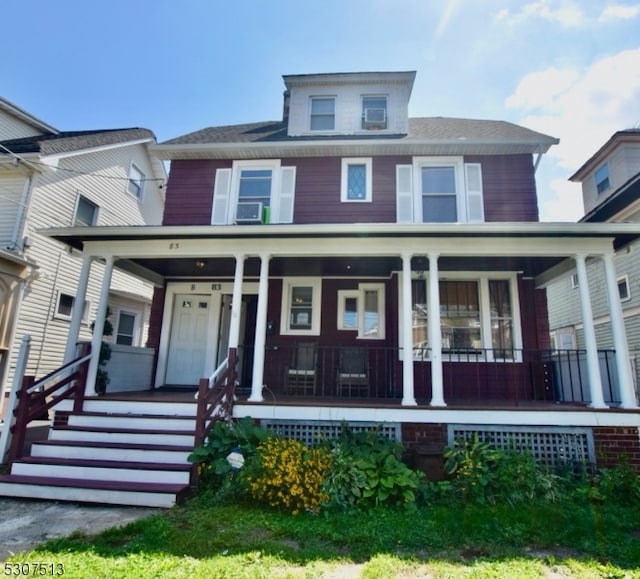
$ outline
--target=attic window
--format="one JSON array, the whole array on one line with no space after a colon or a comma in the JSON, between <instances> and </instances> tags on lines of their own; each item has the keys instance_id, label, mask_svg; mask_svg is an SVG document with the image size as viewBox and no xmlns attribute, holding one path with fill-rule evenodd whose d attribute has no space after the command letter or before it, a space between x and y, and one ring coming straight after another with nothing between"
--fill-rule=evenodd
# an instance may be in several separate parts
<instances>
[{"instance_id":1,"label":"attic window","mask_svg":"<svg viewBox=\"0 0 640 579\"><path fill-rule=\"evenodd\" d=\"M134 163L132 163L129 170L127 189L128 192L139 199L142 199L143 195L145 175Z\"/></svg>"},{"instance_id":2,"label":"attic window","mask_svg":"<svg viewBox=\"0 0 640 579\"><path fill-rule=\"evenodd\" d=\"M362 109L362 128L366 130L378 130L387 128L387 100L386 96L367 96L362 99L363 108Z\"/></svg>"},{"instance_id":3,"label":"attic window","mask_svg":"<svg viewBox=\"0 0 640 579\"><path fill-rule=\"evenodd\" d=\"M594 175L598 194L602 193L610 187L609 173L608 164L603 165L603 166L596 170Z\"/></svg>"},{"instance_id":4,"label":"attic window","mask_svg":"<svg viewBox=\"0 0 640 579\"><path fill-rule=\"evenodd\" d=\"M333 131L335 128L335 97L311 97L311 103L310 126L310 131Z\"/></svg>"}]
</instances>

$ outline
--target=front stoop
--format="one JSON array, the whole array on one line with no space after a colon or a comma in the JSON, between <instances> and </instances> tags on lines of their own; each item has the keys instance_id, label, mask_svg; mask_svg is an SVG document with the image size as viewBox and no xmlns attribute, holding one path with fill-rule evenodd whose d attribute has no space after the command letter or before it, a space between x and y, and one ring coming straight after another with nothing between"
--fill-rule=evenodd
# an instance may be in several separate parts
<instances>
[{"instance_id":1,"label":"front stoop","mask_svg":"<svg viewBox=\"0 0 640 579\"><path fill-rule=\"evenodd\" d=\"M195 404L187 406L182 403L121 401L114 408L114 400L94 400L86 412L61 412L59 417L55 417L47 439L31 444L31 455L15 462L9 474L0 476L0 496L154 507L170 507L184 499L188 494L192 466L186 459L193 449L195 426Z\"/></svg>"}]
</instances>

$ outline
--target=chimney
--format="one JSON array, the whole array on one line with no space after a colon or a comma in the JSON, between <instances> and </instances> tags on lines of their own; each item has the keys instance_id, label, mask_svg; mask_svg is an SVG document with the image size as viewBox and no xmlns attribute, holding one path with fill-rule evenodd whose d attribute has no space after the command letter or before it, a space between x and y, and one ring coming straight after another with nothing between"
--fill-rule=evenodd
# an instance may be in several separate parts
<instances>
[{"instance_id":1,"label":"chimney","mask_svg":"<svg viewBox=\"0 0 640 579\"><path fill-rule=\"evenodd\" d=\"M290 107L290 94L289 90L285 90L284 92L283 99L283 123L288 124L289 113Z\"/></svg>"}]
</instances>

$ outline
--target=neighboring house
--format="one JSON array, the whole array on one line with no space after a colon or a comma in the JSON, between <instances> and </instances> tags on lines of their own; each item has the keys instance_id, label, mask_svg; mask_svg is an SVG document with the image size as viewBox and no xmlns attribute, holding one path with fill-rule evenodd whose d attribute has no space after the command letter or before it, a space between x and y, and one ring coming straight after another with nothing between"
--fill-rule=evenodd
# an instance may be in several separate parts
<instances>
[{"instance_id":1,"label":"neighboring house","mask_svg":"<svg viewBox=\"0 0 640 579\"><path fill-rule=\"evenodd\" d=\"M10 386L22 337L26 334L31 335L31 349L26 373L42 376L59 367L63 359L82 262L80 254L40 234L40 229L59 226L130 225L158 224L162 221L165 176L164 165L148 152L155 140L154 133L144 128L64 132L51 127L4 99L0 99L0 392L6 393ZM114 333L111 339L120 349L146 345L153 285L118 271L110 288L109 302ZM91 340L90 324L95 317L102 266L97 264L89 279L78 339Z\"/></svg>"},{"instance_id":2,"label":"neighboring house","mask_svg":"<svg viewBox=\"0 0 640 579\"><path fill-rule=\"evenodd\" d=\"M607 142L570 177L571 181L581 183L585 214L580 221L584 223L613 222L640 222L640 129L617 131ZM619 297L623 305L623 314L635 384L637 388L640 366L640 260L638 256L640 244L632 242L617 253L614 260ZM564 351L581 350L586 346L580 310L579 286L575 272L570 274L548 288L550 327L555 349ZM606 293L605 278L601 264L596 262L587 265L597 343L600 348L614 348L609 306Z\"/></svg>"},{"instance_id":3,"label":"neighboring house","mask_svg":"<svg viewBox=\"0 0 640 579\"><path fill-rule=\"evenodd\" d=\"M539 223L535 173L542 156L558 139L504 121L407 117L415 72L286 75L283 120L207 128L154 146L155 155L171 164L162 226L55 228L45 234L83 253L85 266L99 257L105 264L96 328L101 330L114 264L156 285L147 344L156 351L155 367L148 377L149 396L165 385L189 393L204 378L213 380L236 357L239 370L233 416L251 416L266 426L310 442L338 430L344 421L359 429L381 424L382 431L420 452L442 453L444 445L473 432L501 447L513 444L532 450L539 459L552 464L564 461L612 462L623 447L639 466L638 410L625 352L627 347L613 263L614 252L640 236L640 225L599 223ZM575 267L580 284L585 335L584 369L578 374L550 348L546 287ZM598 352L589 305L586 260L604 262L616 352ZM94 394L99 339L94 337L86 394ZM133 399L113 397L104 407L119 413L135 412ZM72 343L82 311L78 304L73 313ZM186 412L177 402L167 404L167 412ZM601 359L607 360L609 372L601 373ZM151 432L146 443L161 439Z\"/></svg>"}]
</instances>

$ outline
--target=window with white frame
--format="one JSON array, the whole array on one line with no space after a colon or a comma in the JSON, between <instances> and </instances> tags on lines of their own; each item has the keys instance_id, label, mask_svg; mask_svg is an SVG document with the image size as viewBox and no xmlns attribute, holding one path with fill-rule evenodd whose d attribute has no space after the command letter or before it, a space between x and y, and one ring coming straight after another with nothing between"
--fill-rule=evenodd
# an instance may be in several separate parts
<instances>
[{"instance_id":1,"label":"window with white frame","mask_svg":"<svg viewBox=\"0 0 640 579\"><path fill-rule=\"evenodd\" d=\"M609 168L608 164L605 164L599 168L595 171L594 176L596 187L598 194L599 194L607 190L610 186L609 172Z\"/></svg>"},{"instance_id":2,"label":"window with white frame","mask_svg":"<svg viewBox=\"0 0 640 579\"><path fill-rule=\"evenodd\" d=\"M415 157L412 165L397 165L396 170L396 185L397 219L398 223L409 222L442 223L469 222L484 222L483 186L481 164L477 163L464 163L462 157Z\"/></svg>"},{"instance_id":3,"label":"window with white frame","mask_svg":"<svg viewBox=\"0 0 640 579\"><path fill-rule=\"evenodd\" d=\"M370 202L372 199L372 158L344 158L342 162L341 191L341 202Z\"/></svg>"},{"instance_id":4,"label":"window with white frame","mask_svg":"<svg viewBox=\"0 0 640 579\"><path fill-rule=\"evenodd\" d=\"M384 284L364 283L359 285L357 290L338 290L338 329L357 331L359 339L385 339L385 299Z\"/></svg>"},{"instance_id":5,"label":"window with white frame","mask_svg":"<svg viewBox=\"0 0 640 579\"><path fill-rule=\"evenodd\" d=\"M94 203L88 200L85 196L79 195L78 198L75 214L73 225L76 226L91 226L97 224L98 210L98 206Z\"/></svg>"},{"instance_id":6,"label":"window with white frame","mask_svg":"<svg viewBox=\"0 0 640 579\"><path fill-rule=\"evenodd\" d=\"M310 131L331 131L335 130L335 97L312 97L310 104Z\"/></svg>"},{"instance_id":7,"label":"window with white frame","mask_svg":"<svg viewBox=\"0 0 640 579\"><path fill-rule=\"evenodd\" d=\"M387 128L387 96L364 96L362 99L362 129L369 130L381 130Z\"/></svg>"},{"instance_id":8,"label":"window with white frame","mask_svg":"<svg viewBox=\"0 0 640 579\"><path fill-rule=\"evenodd\" d=\"M557 329L551 333L551 344L553 350L576 350L576 342L575 327L566 327Z\"/></svg>"},{"instance_id":9,"label":"window with white frame","mask_svg":"<svg viewBox=\"0 0 640 579\"><path fill-rule=\"evenodd\" d=\"M144 185L146 176L138 166L132 163L129 170L127 189L129 193L139 199L143 199Z\"/></svg>"},{"instance_id":10,"label":"window with white frame","mask_svg":"<svg viewBox=\"0 0 640 579\"><path fill-rule=\"evenodd\" d=\"M579 287L578 273L573 273L571 276L571 285L572 289L575 289Z\"/></svg>"},{"instance_id":11,"label":"window with white frame","mask_svg":"<svg viewBox=\"0 0 640 579\"><path fill-rule=\"evenodd\" d=\"M134 313L123 311L119 311L118 316L116 333L116 344L127 345L135 345L135 335L137 323L137 315Z\"/></svg>"},{"instance_id":12,"label":"window with white frame","mask_svg":"<svg viewBox=\"0 0 640 579\"><path fill-rule=\"evenodd\" d=\"M293 223L296 166L281 166L280 160L267 159L251 161L234 161L232 168L221 168L216 170L211 221L214 225L240 224Z\"/></svg>"},{"instance_id":13,"label":"window with white frame","mask_svg":"<svg viewBox=\"0 0 640 579\"><path fill-rule=\"evenodd\" d=\"M283 283L281 317L281 333L287 335L320 335L321 278L284 278Z\"/></svg>"},{"instance_id":14,"label":"window with white frame","mask_svg":"<svg viewBox=\"0 0 640 579\"><path fill-rule=\"evenodd\" d=\"M480 276L476 279L448 279L439 281L440 307L440 323L443 354L460 355L456 359L491 360L501 359L506 360L518 359L521 340L515 278L512 276L504 278L497 275ZM428 281L423 279L412 281L412 328L414 357L426 359L429 355L428 330Z\"/></svg>"},{"instance_id":15,"label":"window with white frame","mask_svg":"<svg viewBox=\"0 0 640 579\"><path fill-rule=\"evenodd\" d=\"M628 276L626 274L617 278L617 284L620 301L627 301L631 299L630 289Z\"/></svg>"},{"instance_id":16,"label":"window with white frame","mask_svg":"<svg viewBox=\"0 0 640 579\"><path fill-rule=\"evenodd\" d=\"M73 295L62 292L58 292L54 317L61 319L67 320L71 319L75 298ZM82 322L87 324L89 315L89 302L85 299L82 317Z\"/></svg>"}]
</instances>

